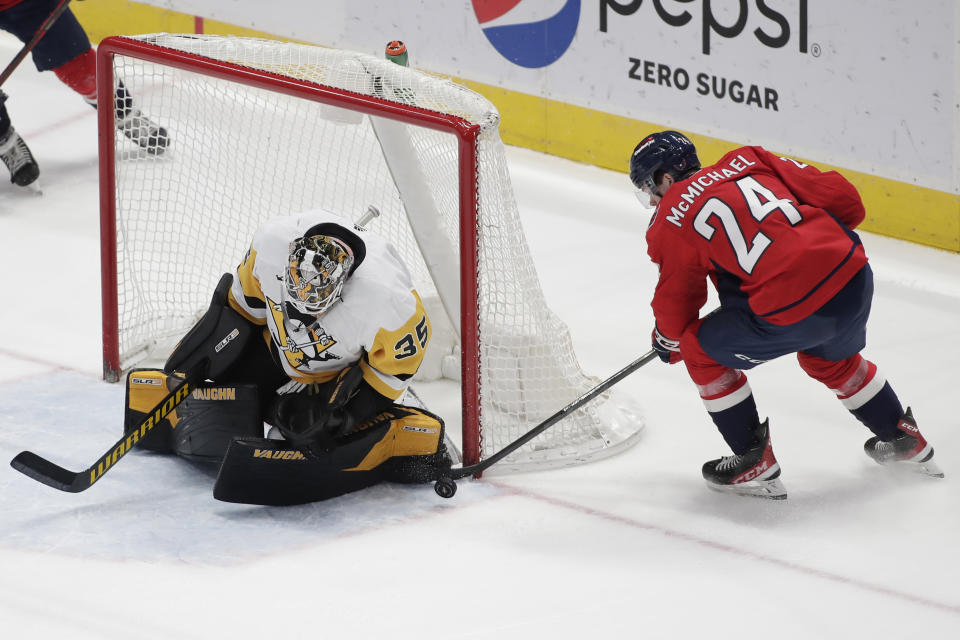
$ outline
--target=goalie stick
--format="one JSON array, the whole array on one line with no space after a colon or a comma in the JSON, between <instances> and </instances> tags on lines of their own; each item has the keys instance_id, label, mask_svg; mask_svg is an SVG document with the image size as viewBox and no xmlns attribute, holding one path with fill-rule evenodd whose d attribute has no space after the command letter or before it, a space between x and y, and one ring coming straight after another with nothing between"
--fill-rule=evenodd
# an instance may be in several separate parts
<instances>
[{"instance_id":1,"label":"goalie stick","mask_svg":"<svg viewBox=\"0 0 960 640\"><path fill-rule=\"evenodd\" d=\"M89 488L96 482L125 455L158 423L173 411L183 400L187 398L195 386L191 375L184 382L165 396L147 416L137 428L125 434L92 465L84 471L74 472L64 468L30 451L24 451L14 457L10 464L15 469L41 483L64 492L79 493Z\"/></svg>"},{"instance_id":2,"label":"goalie stick","mask_svg":"<svg viewBox=\"0 0 960 640\"><path fill-rule=\"evenodd\" d=\"M473 475L477 475L498 462L564 418L616 384L658 356L655 350L651 350L552 415L522 436L488 458L469 466L439 470L439 476L434 485L434 489L440 497L451 498L456 493L457 487L455 480Z\"/></svg>"}]
</instances>

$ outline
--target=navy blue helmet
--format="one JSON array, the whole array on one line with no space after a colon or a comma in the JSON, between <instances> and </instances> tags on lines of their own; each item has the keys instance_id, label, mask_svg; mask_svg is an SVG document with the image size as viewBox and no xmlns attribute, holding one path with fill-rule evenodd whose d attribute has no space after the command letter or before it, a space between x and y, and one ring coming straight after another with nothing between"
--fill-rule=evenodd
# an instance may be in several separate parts
<instances>
[{"instance_id":1,"label":"navy blue helmet","mask_svg":"<svg viewBox=\"0 0 960 640\"><path fill-rule=\"evenodd\" d=\"M700 168L700 162L693 144L687 137L677 131L663 131L646 136L634 149L630 162L630 179L639 190L645 186L654 192L659 172L668 173L676 180L682 179Z\"/></svg>"}]
</instances>

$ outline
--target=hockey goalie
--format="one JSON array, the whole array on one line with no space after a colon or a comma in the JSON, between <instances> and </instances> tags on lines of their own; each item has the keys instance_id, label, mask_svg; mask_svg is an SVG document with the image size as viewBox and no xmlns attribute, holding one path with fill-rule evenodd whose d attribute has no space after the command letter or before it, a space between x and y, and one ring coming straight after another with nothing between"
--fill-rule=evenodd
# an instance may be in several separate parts
<instances>
[{"instance_id":1,"label":"hockey goalie","mask_svg":"<svg viewBox=\"0 0 960 640\"><path fill-rule=\"evenodd\" d=\"M410 483L431 481L450 464L442 419L421 407L407 387L423 360L431 335L430 321L405 265L388 241L332 212L319 210L269 219L255 233L250 248L233 274L224 274L214 292L210 308L178 344L162 369L134 369L127 375L125 433L135 428L167 393L187 379L194 391L137 443L139 447L221 465L213 496L226 501L259 504L296 504L326 499L386 481Z\"/></svg>"}]
</instances>

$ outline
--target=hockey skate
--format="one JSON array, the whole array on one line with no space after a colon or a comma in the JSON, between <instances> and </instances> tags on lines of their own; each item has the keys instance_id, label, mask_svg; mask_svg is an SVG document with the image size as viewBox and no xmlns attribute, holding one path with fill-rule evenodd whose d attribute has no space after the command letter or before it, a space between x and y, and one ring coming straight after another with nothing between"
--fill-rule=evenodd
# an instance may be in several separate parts
<instances>
[{"instance_id":1,"label":"hockey skate","mask_svg":"<svg viewBox=\"0 0 960 640\"><path fill-rule=\"evenodd\" d=\"M165 128L153 122L136 107L132 96L121 80L115 90L114 103L117 129L123 133L126 137L152 155L159 155L163 153L169 144L169 135Z\"/></svg>"},{"instance_id":2,"label":"hockey skate","mask_svg":"<svg viewBox=\"0 0 960 640\"><path fill-rule=\"evenodd\" d=\"M742 455L727 456L705 463L701 470L709 488L721 492L772 499L787 499L787 493L780 479L780 468L772 450L769 434L768 421L763 421L758 430L758 444Z\"/></svg>"},{"instance_id":3,"label":"hockey skate","mask_svg":"<svg viewBox=\"0 0 960 640\"><path fill-rule=\"evenodd\" d=\"M865 453L879 464L903 466L911 470L925 474L932 477L942 478L945 474L933 460L934 450L920 433L909 406L897 425L898 433L891 441L883 441L876 435L865 442L864 447Z\"/></svg>"},{"instance_id":4,"label":"hockey skate","mask_svg":"<svg viewBox=\"0 0 960 640\"><path fill-rule=\"evenodd\" d=\"M10 126L6 134L0 140L0 157L11 173L11 182L20 186L27 186L34 182L39 175L39 167L29 148L19 134Z\"/></svg>"},{"instance_id":5,"label":"hockey skate","mask_svg":"<svg viewBox=\"0 0 960 640\"><path fill-rule=\"evenodd\" d=\"M153 155L161 155L169 144L168 132L165 128L154 123L137 108L126 110L118 110L117 127L126 137Z\"/></svg>"}]
</instances>

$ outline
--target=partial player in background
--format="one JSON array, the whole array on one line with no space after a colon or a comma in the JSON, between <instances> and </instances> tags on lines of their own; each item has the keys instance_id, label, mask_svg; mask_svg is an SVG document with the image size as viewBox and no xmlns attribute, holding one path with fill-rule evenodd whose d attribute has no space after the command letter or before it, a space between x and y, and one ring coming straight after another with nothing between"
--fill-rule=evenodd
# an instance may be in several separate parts
<instances>
[{"instance_id":1,"label":"partial player in background","mask_svg":"<svg viewBox=\"0 0 960 640\"><path fill-rule=\"evenodd\" d=\"M86 102L96 108L98 99L96 84L96 55L85 32L72 12L67 8L37 43L31 53L38 71L52 70L62 82L81 95ZM166 129L152 122L135 107L132 97L121 81L116 88L114 100L118 128L131 140L151 154L161 154L170 143ZM23 186L33 183L39 175L39 167L30 149L12 125L6 106L7 96L0 91L0 156L10 172L12 183ZM63 0L0 0L0 28L11 33L25 43L30 42L37 31Z\"/></svg>"},{"instance_id":2,"label":"partial player in background","mask_svg":"<svg viewBox=\"0 0 960 640\"><path fill-rule=\"evenodd\" d=\"M250 458L230 461L231 472L265 458L294 460L290 473L300 473L311 464L321 472L308 481L323 486L301 486L307 481L280 485L293 495L260 495L257 487L240 487L238 493L257 496L251 501L274 504L313 501L359 489L382 480L413 482L434 480L436 464L448 464L441 419L422 408L408 392L409 381L418 370L431 335L430 322L404 263L387 240L329 211L317 210L268 220L256 233L248 252L233 275L224 275L208 312L180 342L163 371L139 369L129 373L126 430L136 427L181 373L188 372L203 358L211 382L196 390L141 446L198 460L221 462L236 437L255 443L239 453L250 452ZM222 346L247 334L251 336L230 362L218 363ZM274 427L270 440L264 440L264 422ZM257 482L240 474L240 483ZM272 447L281 438L283 448ZM243 325L239 333L230 328Z\"/></svg>"},{"instance_id":3,"label":"partial player in background","mask_svg":"<svg viewBox=\"0 0 960 640\"><path fill-rule=\"evenodd\" d=\"M831 389L846 408L875 434L863 445L868 456L880 464L901 463L935 477L944 476L933 460L934 451L921 434L909 408L904 411L894 390L874 364L862 357L873 291L872 273L858 235L853 231L866 216L857 189L839 174L775 155L760 147L742 147L729 152L714 165L702 168L692 141L676 131L664 131L647 136L636 147L630 160L630 176L639 193L655 210L646 235L649 256L661 269L652 302L655 319L653 345L664 362L684 362L711 418L734 454L704 463L702 472L710 488L742 494L785 499L779 466L771 448L768 420L761 422L744 369L795 352L802 370ZM708 278L719 293L720 308L700 319L699 312L707 299Z\"/></svg>"}]
</instances>

